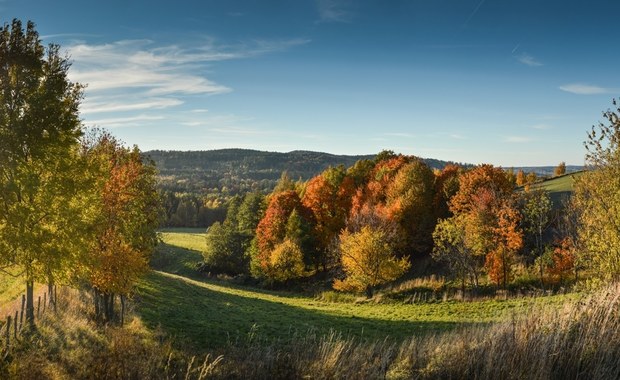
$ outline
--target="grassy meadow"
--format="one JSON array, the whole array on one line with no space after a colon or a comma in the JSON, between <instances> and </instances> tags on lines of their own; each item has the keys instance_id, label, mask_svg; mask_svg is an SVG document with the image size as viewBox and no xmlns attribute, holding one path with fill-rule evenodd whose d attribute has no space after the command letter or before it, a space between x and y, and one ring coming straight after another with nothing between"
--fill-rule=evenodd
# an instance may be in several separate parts
<instances>
[{"instance_id":1,"label":"grassy meadow","mask_svg":"<svg viewBox=\"0 0 620 380\"><path fill-rule=\"evenodd\" d=\"M124 326L96 324L92 318L92 294L66 287L61 289L58 312L44 314L35 330L14 342L10 361L0 360L0 378L15 379L142 379L283 379L302 378L325 379L436 379L465 378L490 379L569 379L616 379L620 374L620 285L612 285L591 294L575 294L530 298L464 302L450 301L409 304L388 299L377 302L357 302L355 297L315 297L290 292L261 290L203 276L194 269L201 259L200 247L205 231L189 230L169 230L164 232L152 262L154 269L141 281ZM10 279L0 276L0 285L9 286Z\"/></svg>"},{"instance_id":2,"label":"grassy meadow","mask_svg":"<svg viewBox=\"0 0 620 380\"><path fill-rule=\"evenodd\" d=\"M324 337L332 332L366 341L376 341L380 340L401 341L412 336L425 335L506 320L529 309L545 305L558 306L576 295L559 295L546 297L468 302L451 301L410 304L387 300L381 303L369 302L328 302L321 298L280 291L269 291L241 286L200 275L195 269L202 258L200 251L204 238L204 231L181 229L161 232L162 242L158 247L152 262L154 269L139 285L137 311L147 326L154 328L159 326L181 346L188 345L199 352L253 339L259 339L267 342L286 341L311 332Z\"/></svg>"}]
</instances>

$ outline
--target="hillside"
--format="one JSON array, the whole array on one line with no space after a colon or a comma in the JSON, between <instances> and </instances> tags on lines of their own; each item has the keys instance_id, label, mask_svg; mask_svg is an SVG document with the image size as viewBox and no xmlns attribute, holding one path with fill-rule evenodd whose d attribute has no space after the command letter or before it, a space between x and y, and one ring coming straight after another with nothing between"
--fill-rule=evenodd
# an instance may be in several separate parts
<instances>
[{"instance_id":1,"label":"hillside","mask_svg":"<svg viewBox=\"0 0 620 380\"><path fill-rule=\"evenodd\" d=\"M571 173L556 177L536 183L529 187L533 190L545 190L549 195L555 207L560 207L562 202L572 194L575 181L584 171L579 171L577 172Z\"/></svg>"},{"instance_id":2,"label":"hillside","mask_svg":"<svg viewBox=\"0 0 620 380\"><path fill-rule=\"evenodd\" d=\"M205 151L163 151L159 150L144 152L145 156L150 157L156 164L160 174L160 187L167 191L205 194L214 193L233 194L256 190L270 191L285 170L292 179L307 180L331 166L343 165L349 167L359 160L366 159L373 159L375 155L335 155L321 152L303 151L294 151L286 153L270 152L242 149L224 149ZM443 168L448 162L434 159L424 159L427 164L433 168Z\"/></svg>"}]
</instances>

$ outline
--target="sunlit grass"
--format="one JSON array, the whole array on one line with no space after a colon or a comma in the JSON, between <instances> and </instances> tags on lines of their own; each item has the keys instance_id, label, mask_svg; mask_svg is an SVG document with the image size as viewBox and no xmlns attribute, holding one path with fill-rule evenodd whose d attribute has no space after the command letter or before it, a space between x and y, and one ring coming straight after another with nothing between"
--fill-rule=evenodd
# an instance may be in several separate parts
<instances>
[{"instance_id":1,"label":"sunlit grass","mask_svg":"<svg viewBox=\"0 0 620 380\"><path fill-rule=\"evenodd\" d=\"M265 339L287 340L291 338L293 332L302 333L313 331L324 334L334 331L350 336L371 340L388 338L398 340L414 335L450 330L460 326L484 324L505 319L515 313L536 305L556 305L566 301L568 296L463 302L454 301L416 304L406 304L398 302L379 303L330 302L324 298L314 298L286 292L266 291L243 287L202 277L193 269L203 258L195 251L184 249L193 247L193 238L184 232L162 234L165 244L159 247L154 262L156 269L143 280L139 287L139 311L147 324L153 327L159 325L181 342L190 344L198 350L220 346L245 338L251 333Z\"/></svg>"}]
</instances>

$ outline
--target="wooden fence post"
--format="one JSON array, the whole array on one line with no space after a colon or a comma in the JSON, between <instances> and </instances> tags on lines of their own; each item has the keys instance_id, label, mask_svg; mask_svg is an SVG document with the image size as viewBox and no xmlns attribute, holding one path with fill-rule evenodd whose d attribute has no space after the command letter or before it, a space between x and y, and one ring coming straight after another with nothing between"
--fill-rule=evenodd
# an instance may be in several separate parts
<instances>
[{"instance_id":1,"label":"wooden fence post","mask_svg":"<svg viewBox=\"0 0 620 380\"><path fill-rule=\"evenodd\" d=\"M7 321L5 334L6 338L6 347L8 351L10 344L10 337L11 319L11 315L7 316Z\"/></svg>"},{"instance_id":2,"label":"wooden fence post","mask_svg":"<svg viewBox=\"0 0 620 380\"><path fill-rule=\"evenodd\" d=\"M47 292L45 292L43 298L44 296L43 301L43 312L44 314L46 310L47 298Z\"/></svg>"},{"instance_id":3,"label":"wooden fence post","mask_svg":"<svg viewBox=\"0 0 620 380\"><path fill-rule=\"evenodd\" d=\"M23 319L25 304L25 295L22 295L21 309L20 314L20 330L23 326Z\"/></svg>"},{"instance_id":4,"label":"wooden fence post","mask_svg":"<svg viewBox=\"0 0 620 380\"><path fill-rule=\"evenodd\" d=\"M40 308L41 300L41 296L38 296L37 311L37 313L36 316L38 320L40 317Z\"/></svg>"},{"instance_id":5,"label":"wooden fence post","mask_svg":"<svg viewBox=\"0 0 620 380\"><path fill-rule=\"evenodd\" d=\"M15 311L14 326L14 336L15 340L17 340L18 326L18 311Z\"/></svg>"}]
</instances>

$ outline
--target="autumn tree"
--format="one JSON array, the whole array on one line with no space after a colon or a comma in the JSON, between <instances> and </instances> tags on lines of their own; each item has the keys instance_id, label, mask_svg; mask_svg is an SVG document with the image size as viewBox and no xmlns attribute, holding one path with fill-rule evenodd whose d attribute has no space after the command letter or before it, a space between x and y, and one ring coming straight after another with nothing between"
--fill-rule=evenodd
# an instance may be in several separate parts
<instances>
[{"instance_id":1,"label":"autumn tree","mask_svg":"<svg viewBox=\"0 0 620 380\"><path fill-rule=\"evenodd\" d=\"M449 203L452 197L458 192L459 186L459 177L463 169L457 165L447 164L442 170L435 173L435 196L433 204L437 218L446 218L452 215L449 209Z\"/></svg>"},{"instance_id":2,"label":"autumn tree","mask_svg":"<svg viewBox=\"0 0 620 380\"><path fill-rule=\"evenodd\" d=\"M428 253L432 247L432 233L435 227L437 220L436 210L434 209L435 189L435 177L432 171L422 160L415 159L400 168L391 182L386 185L386 207L388 216L399 225L402 233L406 251L413 253Z\"/></svg>"},{"instance_id":3,"label":"autumn tree","mask_svg":"<svg viewBox=\"0 0 620 380\"><path fill-rule=\"evenodd\" d=\"M459 181L459 190L452 198L450 202L450 210L454 216L439 224L451 223L463 231L465 235L463 239L467 249L473 256L483 259L490 277L496 283L505 285L510 279L511 269L516 251L520 248L522 243L521 232L518 227L519 219L512 193L512 186L501 168L496 168L490 165L481 165L460 176ZM435 240L435 245L450 245L451 236L436 229Z\"/></svg>"},{"instance_id":4,"label":"autumn tree","mask_svg":"<svg viewBox=\"0 0 620 380\"><path fill-rule=\"evenodd\" d=\"M71 269L80 250L74 244L80 239L73 239L69 234L80 231L79 225L82 220L79 200L73 197L79 192L78 140L82 132L78 109L82 96L82 86L69 80L68 75L70 64L57 45L43 46L32 22L28 22L25 30L19 20L13 20L10 25L6 24L0 29L0 245L0 265L16 266L22 269L26 280L26 320L32 325L34 320L33 287L35 281L52 283Z\"/></svg>"},{"instance_id":5,"label":"autumn tree","mask_svg":"<svg viewBox=\"0 0 620 380\"><path fill-rule=\"evenodd\" d=\"M566 166L565 162L560 162L556 168L555 166L554 172L554 176L561 176L565 174L566 172Z\"/></svg>"},{"instance_id":6,"label":"autumn tree","mask_svg":"<svg viewBox=\"0 0 620 380\"><path fill-rule=\"evenodd\" d=\"M527 180L526 175L522 169L519 169L517 172L515 181L517 186L524 186L527 182Z\"/></svg>"},{"instance_id":7,"label":"autumn tree","mask_svg":"<svg viewBox=\"0 0 620 380\"><path fill-rule=\"evenodd\" d=\"M137 147L127 148L107 132L95 131L90 140L85 141L84 151L91 161L91 167L100 182L97 203L98 210L94 233L94 239L91 246L92 259L88 271L88 276L94 292L96 314L107 321L111 320L115 317L114 305L116 296L121 295L121 319L123 314L125 296L131 292L137 280L148 268L148 260L157 241L156 232L162 212L159 196L155 188L156 184L154 164L144 159Z\"/></svg>"},{"instance_id":8,"label":"autumn tree","mask_svg":"<svg viewBox=\"0 0 620 380\"><path fill-rule=\"evenodd\" d=\"M402 275L410 266L408 257L398 258L394 255L394 251L388 231L367 225L362 227L360 231L354 232L344 230L340 236L339 250L343 269L346 277L342 280L335 280L334 288L340 290L346 290L365 291L367 297L371 299L375 287L386 282L393 281Z\"/></svg>"},{"instance_id":9,"label":"autumn tree","mask_svg":"<svg viewBox=\"0 0 620 380\"><path fill-rule=\"evenodd\" d=\"M300 218L304 219L303 225L313 225L312 215L307 208L304 207L296 191L292 190L288 190L272 194L264 216L257 225L256 232L255 241L251 250L251 260L250 265L252 274L256 277L263 277L274 278L271 265L271 256L277 246L284 242L287 237L287 225L294 210ZM306 262L310 262L314 259L310 257L313 252L303 252L304 256Z\"/></svg>"},{"instance_id":10,"label":"autumn tree","mask_svg":"<svg viewBox=\"0 0 620 380\"><path fill-rule=\"evenodd\" d=\"M334 241L340 232L345 226L346 220L351 207L351 200L354 190L354 182L352 178L348 177L344 167L340 167L330 168L308 181L302 200L303 205L312 212L315 224L314 236L316 236L317 250L318 257L316 263L321 265L323 270L326 270L328 254Z\"/></svg>"},{"instance_id":11,"label":"autumn tree","mask_svg":"<svg viewBox=\"0 0 620 380\"><path fill-rule=\"evenodd\" d=\"M586 172L580 176L575 185L575 200L581 211L579 231L579 236L586 251L588 260L598 277L605 281L620 280L620 108L614 99L613 104L614 108L603 113L605 121L592 128L585 143L587 151L586 158Z\"/></svg>"}]
</instances>

